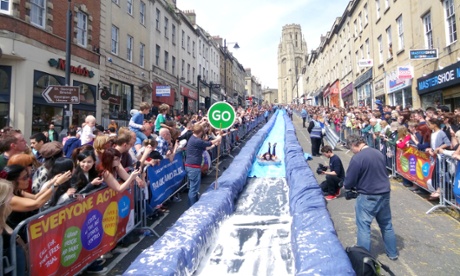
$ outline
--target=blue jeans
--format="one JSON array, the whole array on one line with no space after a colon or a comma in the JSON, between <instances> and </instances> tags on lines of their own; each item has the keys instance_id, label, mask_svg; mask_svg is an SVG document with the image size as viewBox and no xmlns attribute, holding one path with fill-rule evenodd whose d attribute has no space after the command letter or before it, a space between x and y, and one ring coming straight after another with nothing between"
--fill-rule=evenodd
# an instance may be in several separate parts
<instances>
[{"instance_id":1,"label":"blue jeans","mask_svg":"<svg viewBox=\"0 0 460 276\"><path fill-rule=\"evenodd\" d=\"M379 195L367 195L361 194L357 197L355 206L356 218L356 222L358 230L357 239L357 245L361 246L370 251L371 242L370 237L371 235L370 230L373 219L376 218L381 231L386 250L386 254L390 257L394 257L398 256L398 251L396 245L396 236L392 225L390 203L390 193Z\"/></svg>"},{"instance_id":2,"label":"blue jeans","mask_svg":"<svg viewBox=\"0 0 460 276\"><path fill-rule=\"evenodd\" d=\"M189 193L188 191L189 206L191 206L196 202L198 201L198 194L201 182L201 168L199 168L185 167L189 181Z\"/></svg>"},{"instance_id":3,"label":"blue jeans","mask_svg":"<svg viewBox=\"0 0 460 276\"><path fill-rule=\"evenodd\" d=\"M147 136L140 130L136 130L138 129L134 130L133 128L133 132L135 132L137 139L138 137L141 141L142 144L143 142L143 141L147 139Z\"/></svg>"}]
</instances>

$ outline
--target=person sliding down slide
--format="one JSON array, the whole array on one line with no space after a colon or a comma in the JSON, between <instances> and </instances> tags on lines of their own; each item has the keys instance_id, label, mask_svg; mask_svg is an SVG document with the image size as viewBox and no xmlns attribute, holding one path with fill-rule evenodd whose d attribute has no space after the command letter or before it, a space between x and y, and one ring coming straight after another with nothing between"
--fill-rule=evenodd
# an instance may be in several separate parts
<instances>
[{"instance_id":1,"label":"person sliding down slide","mask_svg":"<svg viewBox=\"0 0 460 276\"><path fill-rule=\"evenodd\" d=\"M271 152L271 144L269 141L268 146L268 152L264 153L263 155L259 156L259 160L258 160L260 164L267 164L267 165L271 164L275 164L280 163L280 161L276 155L276 147L277 143L274 143L273 148L273 152Z\"/></svg>"}]
</instances>

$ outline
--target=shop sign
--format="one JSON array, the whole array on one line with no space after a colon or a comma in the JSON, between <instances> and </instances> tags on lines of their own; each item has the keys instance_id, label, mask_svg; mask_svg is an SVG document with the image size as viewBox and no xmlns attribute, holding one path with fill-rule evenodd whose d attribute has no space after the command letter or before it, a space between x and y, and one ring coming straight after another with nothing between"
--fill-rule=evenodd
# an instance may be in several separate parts
<instances>
[{"instance_id":1,"label":"shop sign","mask_svg":"<svg viewBox=\"0 0 460 276\"><path fill-rule=\"evenodd\" d=\"M371 59L360 59L362 60L358 60L358 67L372 67L373 65L373 60Z\"/></svg>"},{"instance_id":2,"label":"shop sign","mask_svg":"<svg viewBox=\"0 0 460 276\"><path fill-rule=\"evenodd\" d=\"M342 98L343 98L351 94L352 94L353 90L353 83L349 83L348 85L344 87L341 91L341 94Z\"/></svg>"},{"instance_id":3,"label":"shop sign","mask_svg":"<svg viewBox=\"0 0 460 276\"><path fill-rule=\"evenodd\" d=\"M171 90L170 86L156 86L155 89L157 98L158 97L168 97L170 96L170 92Z\"/></svg>"},{"instance_id":4,"label":"shop sign","mask_svg":"<svg viewBox=\"0 0 460 276\"><path fill-rule=\"evenodd\" d=\"M107 100L112 104L119 105L121 102L121 97L110 93L109 89L107 87L103 87L101 91L100 96L102 100Z\"/></svg>"},{"instance_id":5,"label":"shop sign","mask_svg":"<svg viewBox=\"0 0 460 276\"><path fill-rule=\"evenodd\" d=\"M399 79L398 76L398 71L396 70L391 72L387 75L388 87L388 93L391 93L402 89L410 86L411 84L411 80L409 79Z\"/></svg>"},{"instance_id":6,"label":"shop sign","mask_svg":"<svg viewBox=\"0 0 460 276\"><path fill-rule=\"evenodd\" d=\"M420 49L416 50L411 50L409 51L410 57L410 59L437 59L438 57L438 49Z\"/></svg>"},{"instance_id":7,"label":"shop sign","mask_svg":"<svg viewBox=\"0 0 460 276\"><path fill-rule=\"evenodd\" d=\"M448 66L442 70L436 71L424 77L417 79L417 90L420 95L447 87L455 85L460 84L460 62L455 63L455 64Z\"/></svg>"},{"instance_id":8,"label":"shop sign","mask_svg":"<svg viewBox=\"0 0 460 276\"><path fill-rule=\"evenodd\" d=\"M379 96L384 94L385 92L385 80L383 78L380 80L376 81L374 85L375 91L375 96Z\"/></svg>"},{"instance_id":9,"label":"shop sign","mask_svg":"<svg viewBox=\"0 0 460 276\"><path fill-rule=\"evenodd\" d=\"M70 73L81 76L91 78L95 76L94 72L85 67L80 66L82 65L76 66L72 66L71 64L70 69ZM62 59L59 58L58 60L51 58L53 59L49 59L48 64L52 67L54 67L60 70L65 71L66 61Z\"/></svg>"},{"instance_id":10,"label":"shop sign","mask_svg":"<svg viewBox=\"0 0 460 276\"><path fill-rule=\"evenodd\" d=\"M373 74L372 73L372 68L371 68L359 76L357 78L355 82L354 83L354 87L357 88L362 85L369 80L372 79Z\"/></svg>"},{"instance_id":11,"label":"shop sign","mask_svg":"<svg viewBox=\"0 0 460 276\"><path fill-rule=\"evenodd\" d=\"M329 95L330 91L330 87L328 86L324 89L323 94L323 98L327 98Z\"/></svg>"},{"instance_id":12,"label":"shop sign","mask_svg":"<svg viewBox=\"0 0 460 276\"><path fill-rule=\"evenodd\" d=\"M181 93L182 95L187 97L188 98L195 100L197 99L197 93L194 91L186 87L182 86L181 87Z\"/></svg>"},{"instance_id":13,"label":"shop sign","mask_svg":"<svg viewBox=\"0 0 460 276\"><path fill-rule=\"evenodd\" d=\"M411 66L398 66L397 69L398 78L402 80L408 79L412 79L414 74L413 73L413 67Z\"/></svg>"}]
</instances>

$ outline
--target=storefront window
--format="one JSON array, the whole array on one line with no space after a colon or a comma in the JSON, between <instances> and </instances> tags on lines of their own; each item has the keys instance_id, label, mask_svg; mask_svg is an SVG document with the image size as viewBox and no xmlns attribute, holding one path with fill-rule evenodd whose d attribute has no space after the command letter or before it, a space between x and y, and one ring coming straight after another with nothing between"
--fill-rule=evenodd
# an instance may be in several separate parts
<instances>
[{"instance_id":1,"label":"storefront window","mask_svg":"<svg viewBox=\"0 0 460 276\"><path fill-rule=\"evenodd\" d=\"M357 88L357 94L358 98L359 106L369 106L371 103L371 83L369 82Z\"/></svg>"},{"instance_id":2,"label":"storefront window","mask_svg":"<svg viewBox=\"0 0 460 276\"><path fill-rule=\"evenodd\" d=\"M2 128L8 125L9 125L9 104L10 100L11 82L11 67L9 66L0 66L0 128Z\"/></svg>"},{"instance_id":3,"label":"storefront window","mask_svg":"<svg viewBox=\"0 0 460 276\"><path fill-rule=\"evenodd\" d=\"M130 118L129 113L134 108L132 104L133 100L133 89L132 85L120 82L116 80L111 80L110 85L111 92L115 97L110 98L109 101L110 119L114 119L127 120Z\"/></svg>"},{"instance_id":4,"label":"storefront window","mask_svg":"<svg viewBox=\"0 0 460 276\"><path fill-rule=\"evenodd\" d=\"M442 92L440 91L435 91L437 92L430 93L423 95L420 96L421 104L421 108L425 110L428 107L434 107L435 102L439 102L442 103L443 101Z\"/></svg>"},{"instance_id":5,"label":"storefront window","mask_svg":"<svg viewBox=\"0 0 460 276\"><path fill-rule=\"evenodd\" d=\"M410 87L395 92L391 94L390 95L390 101L391 105L395 106L399 105L403 108L410 107L412 107L412 95ZM423 100L422 103L423 105Z\"/></svg>"},{"instance_id":6,"label":"storefront window","mask_svg":"<svg viewBox=\"0 0 460 276\"><path fill-rule=\"evenodd\" d=\"M33 116L32 133L40 132L48 129L49 123L53 123L57 132L61 132L63 121L63 108L59 107L43 105L34 104L33 111Z\"/></svg>"},{"instance_id":7,"label":"storefront window","mask_svg":"<svg viewBox=\"0 0 460 276\"><path fill-rule=\"evenodd\" d=\"M43 72L37 71L35 71L34 78L34 86L33 95L36 96L42 97L42 93L48 86L53 85L64 85L65 83L65 78L48 74Z\"/></svg>"}]
</instances>

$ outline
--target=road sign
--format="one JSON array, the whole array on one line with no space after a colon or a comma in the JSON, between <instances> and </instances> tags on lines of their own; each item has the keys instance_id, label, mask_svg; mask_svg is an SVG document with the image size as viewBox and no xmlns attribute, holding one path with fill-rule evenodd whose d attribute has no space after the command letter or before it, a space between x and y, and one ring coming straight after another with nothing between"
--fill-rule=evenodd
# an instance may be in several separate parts
<instances>
[{"instance_id":1,"label":"road sign","mask_svg":"<svg viewBox=\"0 0 460 276\"><path fill-rule=\"evenodd\" d=\"M209 108L208 115L208 120L211 126L217 129L225 129L223 130L230 128L234 123L236 116L234 109L231 105L225 102L216 102Z\"/></svg>"},{"instance_id":2,"label":"road sign","mask_svg":"<svg viewBox=\"0 0 460 276\"><path fill-rule=\"evenodd\" d=\"M48 86L42 93L43 98L49 103L74 104L79 104L80 102L80 88L75 86Z\"/></svg>"},{"instance_id":3,"label":"road sign","mask_svg":"<svg viewBox=\"0 0 460 276\"><path fill-rule=\"evenodd\" d=\"M437 59L438 57L438 49L420 49L416 50L411 50L409 51L410 55L410 59Z\"/></svg>"}]
</instances>

